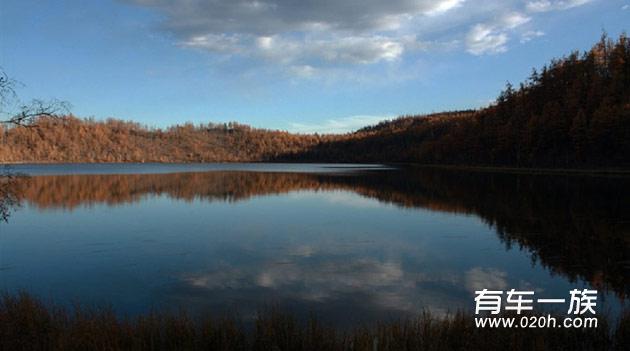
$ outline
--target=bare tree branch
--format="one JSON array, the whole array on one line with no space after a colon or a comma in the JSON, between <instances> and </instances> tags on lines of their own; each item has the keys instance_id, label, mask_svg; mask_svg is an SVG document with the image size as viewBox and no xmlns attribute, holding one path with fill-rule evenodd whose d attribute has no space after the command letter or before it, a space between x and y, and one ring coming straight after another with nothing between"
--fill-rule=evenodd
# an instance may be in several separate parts
<instances>
[{"instance_id":1,"label":"bare tree branch","mask_svg":"<svg viewBox=\"0 0 630 351\"><path fill-rule=\"evenodd\" d=\"M16 125L17 126L32 127L36 126L34 123L38 117L57 117L69 111L69 104L63 101L55 100L43 101L45 100L34 99L29 104L25 104L19 107L19 111L6 120L0 120L0 123Z\"/></svg>"},{"instance_id":2,"label":"bare tree branch","mask_svg":"<svg viewBox=\"0 0 630 351\"><path fill-rule=\"evenodd\" d=\"M24 127L36 127L35 121L41 117L57 117L69 111L70 105L66 102L55 100L43 100L35 99L28 103L21 103L15 91L16 87L21 84L7 75L0 66L0 125L8 125ZM18 180L27 176L13 173L7 168L0 172L0 222L7 222L11 212L20 206L20 198L17 192L18 184Z\"/></svg>"},{"instance_id":3,"label":"bare tree branch","mask_svg":"<svg viewBox=\"0 0 630 351\"><path fill-rule=\"evenodd\" d=\"M37 126L33 123L40 117L57 117L68 112L71 105L67 102L58 100L45 100L35 99L28 103L21 103L18 98L15 89L20 83L10 78L0 67L0 125L4 124L25 127L32 127Z\"/></svg>"},{"instance_id":4,"label":"bare tree branch","mask_svg":"<svg viewBox=\"0 0 630 351\"><path fill-rule=\"evenodd\" d=\"M0 113L4 112L5 109L8 108L12 101L17 100L17 96L15 92L15 88L18 82L8 77L8 75L3 71L0 66Z\"/></svg>"}]
</instances>

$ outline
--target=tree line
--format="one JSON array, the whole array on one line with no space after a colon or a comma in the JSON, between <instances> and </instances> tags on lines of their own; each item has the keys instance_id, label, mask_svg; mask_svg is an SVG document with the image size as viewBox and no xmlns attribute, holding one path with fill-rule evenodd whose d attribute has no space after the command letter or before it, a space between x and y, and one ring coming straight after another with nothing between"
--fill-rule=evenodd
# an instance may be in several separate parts
<instances>
[{"instance_id":1,"label":"tree line","mask_svg":"<svg viewBox=\"0 0 630 351\"><path fill-rule=\"evenodd\" d=\"M82 119L69 115L58 117L40 117L35 120L34 128L8 127L0 130L0 162L216 162L265 161L285 153L302 150L333 137L314 135L295 135L287 132L258 129L235 123L215 124L211 123L195 125L190 123L171 127L166 129L152 129L136 123L112 119L101 121L90 119Z\"/></svg>"},{"instance_id":2,"label":"tree line","mask_svg":"<svg viewBox=\"0 0 630 351\"><path fill-rule=\"evenodd\" d=\"M405 116L342 135L292 134L287 132L258 129L236 123L222 124L180 125L165 129L148 128L135 123L111 119L104 121L77 118L70 115L59 117L46 112L33 117L39 109L27 110L17 124L0 126L0 162L184 162L253 161L370 162L402 162L428 164L477 165L521 167L579 168L630 167L630 39L623 33L616 41L605 36L585 53L574 52L560 59L555 59L539 70L534 69L528 80L515 87L509 83L491 106L477 110L458 111L419 116Z\"/></svg>"},{"instance_id":3,"label":"tree line","mask_svg":"<svg viewBox=\"0 0 630 351\"><path fill-rule=\"evenodd\" d=\"M402 117L394 121L357 131L351 138L320 144L302 154L290 155L293 160L303 159L323 161L402 162L429 164L486 165L492 166L570 168L630 167L630 40L623 33L615 42L604 35L590 51L582 53L575 52L561 59L552 60L550 64L539 70L534 69L529 79L516 88L508 83L494 104L484 109L426 116Z\"/></svg>"}]
</instances>

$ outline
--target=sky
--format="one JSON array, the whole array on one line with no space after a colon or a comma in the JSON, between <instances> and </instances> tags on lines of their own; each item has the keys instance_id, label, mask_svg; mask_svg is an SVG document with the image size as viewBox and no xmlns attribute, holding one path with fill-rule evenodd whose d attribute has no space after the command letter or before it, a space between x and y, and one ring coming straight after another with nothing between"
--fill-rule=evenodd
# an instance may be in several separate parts
<instances>
[{"instance_id":1,"label":"sky","mask_svg":"<svg viewBox=\"0 0 630 351\"><path fill-rule=\"evenodd\" d=\"M630 0L285 0L121 0L77 1L0 0L0 65L7 74L21 83L17 92L21 99L59 99L70 103L73 115L101 119L112 117L136 122L152 127L166 127L174 124L236 121L258 127L304 133L346 132L395 116L484 107L493 101L508 81L516 84L526 79L534 68L576 50L588 50L605 31L614 38L627 29L630 22Z\"/></svg>"}]
</instances>

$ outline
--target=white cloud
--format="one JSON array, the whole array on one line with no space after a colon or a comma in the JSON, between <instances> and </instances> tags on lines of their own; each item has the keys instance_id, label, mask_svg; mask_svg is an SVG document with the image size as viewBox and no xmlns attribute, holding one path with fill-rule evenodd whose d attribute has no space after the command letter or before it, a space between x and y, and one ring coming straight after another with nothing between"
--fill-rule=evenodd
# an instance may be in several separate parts
<instances>
[{"instance_id":1,"label":"white cloud","mask_svg":"<svg viewBox=\"0 0 630 351\"><path fill-rule=\"evenodd\" d=\"M526 7L528 11L537 12L543 12L548 11L552 9L552 5L550 1L546 0L542 0L538 1L532 1L527 3Z\"/></svg>"},{"instance_id":2,"label":"white cloud","mask_svg":"<svg viewBox=\"0 0 630 351\"><path fill-rule=\"evenodd\" d=\"M509 33L531 21L531 17L525 15L519 12L511 12L490 23L480 23L472 27L466 38L467 51L474 55L495 54L507 51L507 44L509 40Z\"/></svg>"},{"instance_id":3,"label":"white cloud","mask_svg":"<svg viewBox=\"0 0 630 351\"><path fill-rule=\"evenodd\" d=\"M468 33L466 39L466 43L467 51L473 55L494 54L504 52L508 50L507 44L510 38L510 34L520 31L520 43L525 43L537 37L543 36L544 32L537 30L528 30L524 32L520 29L533 20L532 15L539 12L544 12L565 10L584 5L593 0L533 0L526 3L525 8L529 15L516 11L509 12L498 18L500 19L474 25Z\"/></svg>"},{"instance_id":4,"label":"white cloud","mask_svg":"<svg viewBox=\"0 0 630 351\"><path fill-rule=\"evenodd\" d=\"M524 32L521 35L520 43L525 43L530 41L535 38L544 36L546 34L542 31L538 30L532 30Z\"/></svg>"},{"instance_id":5,"label":"white cloud","mask_svg":"<svg viewBox=\"0 0 630 351\"><path fill-rule=\"evenodd\" d=\"M235 0L227 2L194 0L126 0L132 3L159 11L163 14L162 29L172 34L181 46L206 50L215 55L237 55L260 60L268 64L285 66L285 71L294 73L297 77L310 78L320 72L332 72L331 67L346 67L350 65L368 65L398 61L404 54L427 48L414 29L419 20L443 20L444 15L462 7L466 0L349 0L345 1L327 0L269 0L263 1Z\"/></svg>"},{"instance_id":6,"label":"white cloud","mask_svg":"<svg viewBox=\"0 0 630 351\"><path fill-rule=\"evenodd\" d=\"M274 38L270 36L262 36L258 38L257 38L256 42L258 47L263 50L266 50L271 49L274 43Z\"/></svg>"},{"instance_id":7,"label":"white cloud","mask_svg":"<svg viewBox=\"0 0 630 351\"><path fill-rule=\"evenodd\" d=\"M507 51L507 47L508 37L506 33L498 31L494 27L483 24L476 24L469 32L466 39L467 51L473 55L494 54Z\"/></svg>"},{"instance_id":8,"label":"white cloud","mask_svg":"<svg viewBox=\"0 0 630 351\"><path fill-rule=\"evenodd\" d=\"M485 289L492 290L504 290L507 286L507 282L506 280L507 276L506 272L491 268L486 269L479 267L474 267L466 273L466 287L469 292L473 293L476 291Z\"/></svg>"},{"instance_id":9,"label":"white cloud","mask_svg":"<svg viewBox=\"0 0 630 351\"><path fill-rule=\"evenodd\" d=\"M351 132L366 126L375 124L381 121L393 118L392 115L379 116L363 115L354 116L336 119L331 119L315 124L291 123L290 126L289 131L296 133L344 133Z\"/></svg>"},{"instance_id":10,"label":"white cloud","mask_svg":"<svg viewBox=\"0 0 630 351\"><path fill-rule=\"evenodd\" d=\"M180 43L184 46L202 48L213 52L230 53L244 52L244 48L242 44L242 37L238 35L230 35L222 33L220 34L209 34L194 36Z\"/></svg>"},{"instance_id":11,"label":"white cloud","mask_svg":"<svg viewBox=\"0 0 630 351\"><path fill-rule=\"evenodd\" d=\"M565 10L576 7L584 5L592 1L592 0L537 0L533 1L529 1L526 5L526 10L533 12L545 12L559 10Z\"/></svg>"},{"instance_id":12,"label":"white cloud","mask_svg":"<svg viewBox=\"0 0 630 351\"><path fill-rule=\"evenodd\" d=\"M315 76L318 72L318 70L312 66L310 65L295 65L289 67L289 72L294 76L296 76L300 78L311 78Z\"/></svg>"},{"instance_id":13,"label":"white cloud","mask_svg":"<svg viewBox=\"0 0 630 351\"><path fill-rule=\"evenodd\" d=\"M425 15L430 16L437 16L445 13L453 9L457 8L461 6L465 0L447 0L443 1L436 1L431 9L425 11Z\"/></svg>"},{"instance_id":14,"label":"white cloud","mask_svg":"<svg viewBox=\"0 0 630 351\"><path fill-rule=\"evenodd\" d=\"M156 9L166 14L165 28L180 36L186 37L195 34L220 33L238 33L251 34L256 36L310 30L315 26L321 29L354 32L362 32L378 30L388 30L399 26L398 22L411 19L417 16L435 16L443 14L461 6L463 0L347 0L343 1L331 0L275 0L257 1L243 0L221 1L189 0L128 0L129 2Z\"/></svg>"},{"instance_id":15,"label":"white cloud","mask_svg":"<svg viewBox=\"0 0 630 351\"><path fill-rule=\"evenodd\" d=\"M290 70L303 77L310 77L315 73L317 66L323 66L339 64L369 64L394 61L400 58L406 50L421 50L425 48L425 44L416 40L414 36L405 36L394 39L384 36L377 35L369 36L352 36L317 38L306 38L296 39L278 35L253 37L249 35L206 34L193 37L181 43L183 46L203 49L222 54L240 54L264 59L270 62L291 65Z\"/></svg>"},{"instance_id":16,"label":"white cloud","mask_svg":"<svg viewBox=\"0 0 630 351\"><path fill-rule=\"evenodd\" d=\"M392 61L400 57L405 50L403 43L382 36L362 37L347 37L312 40L299 40L287 39L277 36L267 36L256 39L256 49L253 54L278 62L288 63L301 62L313 62L322 61L334 63L368 64L383 61Z\"/></svg>"},{"instance_id":17,"label":"white cloud","mask_svg":"<svg viewBox=\"0 0 630 351\"><path fill-rule=\"evenodd\" d=\"M486 0L481 7L478 2L459 0L301 0L243 0L221 1L189 0L124 0L162 13L160 28L173 36L182 47L206 50L212 55L235 56L251 59L253 68L256 64L282 67L281 71L302 79L310 79L323 74L337 74L342 70L361 70L360 66L378 65L384 73L397 62L420 52L432 50L458 50L463 48L472 55L504 53L512 36L520 36L523 43L537 37L532 27L537 13L570 9L588 3L592 0L529 0L525 3L513 1ZM459 43L454 46L448 43Z\"/></svg>"},{"instance_id":18,"label":"white cloud","mask_svg":"<svg viewBox=\"0 0 630 351\"><path fill-rule=\"evenodd\" d=\"M513 29L522 25L530 21L531 19L530 17L526 16L525 15L518 12L514 12L506 15L501 19L501 23L505 28L509 29Z\"/></svg>"},{"instance_id":19,"label":"white cloud","mask_svg":"<svg viewBox=\"0 0 630 351\"><path fill-rule=\"evenodd\" d=\"M257 284L268 288L272 287L279 288L298 282L313 288L309 293L317 292L317 298L327 297L332 293L328 290L343 291L349 291L357 288L378 287L390 285L401 280L404 275L400 264L395 262L382 262L370 259L357 259L344 267L340 267L332 263L323 263L321 267L316 267L307 269L300 265L293 264L275 265L270 265L258 273L256 280ZM330 288L323 288L326 284Z\"/></svg>"},{"instance_id":20,"label":"white cloud","mask_svg":"<svg viewBox=\"0 0 630 351\"><path fill-rule=\"evenodd\" d=\"M626 4L622 6L621 9L621 10L625 10L623 11L630 9L630 5Z\"/></svg>"}]
</instances>

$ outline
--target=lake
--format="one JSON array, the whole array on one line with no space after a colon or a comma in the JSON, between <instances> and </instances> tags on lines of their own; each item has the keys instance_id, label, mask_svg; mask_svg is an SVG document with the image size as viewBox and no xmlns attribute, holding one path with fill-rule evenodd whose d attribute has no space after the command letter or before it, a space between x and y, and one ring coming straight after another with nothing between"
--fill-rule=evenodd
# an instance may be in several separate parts
<instances>
[{"instance_id":1,"label":"lake","mask_svg":"<svg viewBox=\"0 0 630 351\"><path fill-rule=\"evenodd\" d=\"M312 313L339 326L412 316L427 309L440 315L460 309L473 314L475 289L532 290L540 298L569 298L569 289L593 288L599 290L597 312L617 314L630 294L630 178L617 176L535 175L356 165L282 164L123 164L67 165L13 165L10 169L30 176L1 182L6 199L7 221L0 223L0 291L25 291L58 304L110 305L120 315L134 315L153 310L184 310L194 313L237 313L247 319L266 306L279 306L304 316ZM565 313L569 305L561 305L554 308Z\"/></svg>"}]
</instances>

